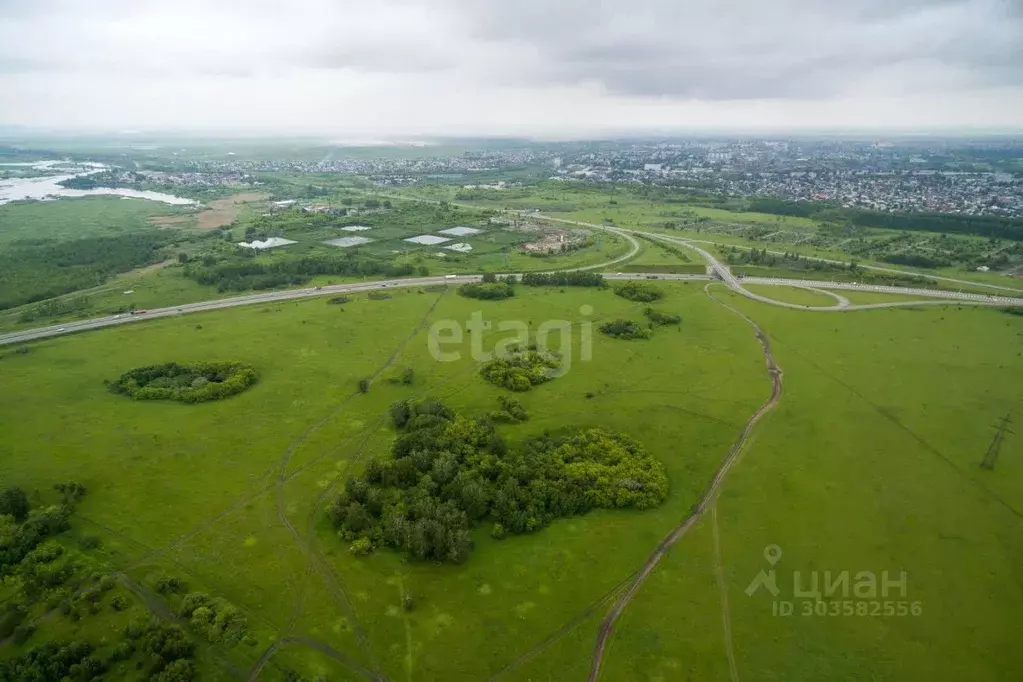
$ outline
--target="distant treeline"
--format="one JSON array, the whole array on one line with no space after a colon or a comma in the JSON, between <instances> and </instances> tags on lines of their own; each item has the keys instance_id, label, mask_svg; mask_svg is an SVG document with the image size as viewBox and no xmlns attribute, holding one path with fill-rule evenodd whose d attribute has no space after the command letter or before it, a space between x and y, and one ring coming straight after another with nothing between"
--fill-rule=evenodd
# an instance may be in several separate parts
<instances>
[{"instance_id":1,"label":"distant treeline","mask_svg":"<svg viewBox=\"0 0 1023 682\"><path fill-rule=\"evenodd\" d=\"M738 212L751 212L807 218L824 222L848 222L857 226L896 230L919 231L953 234L964 234L1023 241L1023 218L988 216L975 216L940 213L890 213L848 208L826 201L798 201L769 197L752 197L744 199L713 194L710 188L642 186L631 190L636 194L652 200L675 204L688 204ZM592 183L596 187L607 189L614 186L608 184Z\"/></svg>"},{"instance_id":2,"label":"distant treeline","mask_svg":"<svg viewBox=\"0 0 1023 682\"><path fill-rule=\"evenodd\" d=\"M232 261L210 265L187 265L185 271L186 276L201 284L215 286L221 291L263 290L283 286L305 284L318 275L403 277L415 274L426 276L429 272L423 265L418 268L408 265L395 265L391 263L367 258L344 256L307 256L299 258L265 263L250 261Z\"/></svg>"},{"instance_id":3,"label":"distant treeline","mask_svg":"<svg viewBox=\"0 0 1023 682\"><path fill-rule=\"evenodd\" d=\"M126 186L126 183L119 182L116 175L112 172L108 171L97 173L92 173L78 177L74 177L58 182L60 186L71 189L84 190L88 190L103 187L113 187ZM136 179L143 180L143 176L138 175Z\"/></svg>"},{"instance_id":4,"label":"distant treeline","mask_svg":"<svg viewBox=\"0 0 1023 682\"><path fill-rule=\"evenodd\" d=\"M1023 218L1005 218L993 216L975 216L935 213L891 213L842 208L827 202L793 201L764 197L749 199L749 210L755 212L802 217L825 221L849 222L858 226L898 230L921 231L956 234L967 234L1023 241Z\"/></svg>"},{"instance_id":5,"label":"distant treeline","mask_svg":"<svg viewBox=\"0 0 1023 682\"><path fill-rule=\"evenodd\" d=\"M170 230L151 230L117 236L84 238L66 242L35 244L16 244L0 252L0 309L5 309L54 297L102 284L112 275L155 262L160 259L160 249L178 240L178 232Z\"/></svg>"}]
</instances>

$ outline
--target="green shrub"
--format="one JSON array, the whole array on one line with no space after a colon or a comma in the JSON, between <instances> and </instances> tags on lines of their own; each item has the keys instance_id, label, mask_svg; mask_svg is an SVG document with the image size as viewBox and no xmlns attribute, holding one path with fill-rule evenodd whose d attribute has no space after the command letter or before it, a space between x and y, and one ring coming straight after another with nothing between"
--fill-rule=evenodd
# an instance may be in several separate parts
<instances>
[{"instance_id":1,"label":"green shrub","mask_svg":"<svg viewBox=\"0 0 1023 682\"><path fill-rule=\"evenodd\" d=\"M489 382L512 391L523 392L552 379L555 371L561 367L561 361L552 354L533 350L513 351L502 357L496 358L484 364L481 369L481 375Z\"/></svg>"},{"instance_id":2,"label":"green shrub","mask_svg":"<svg viewBox=\"0 0 1023 682\"><path fill-rule=\"evenodd\" d=\"M679 324L681 321L681 316L662 313L652 308L648 307L644 313L651 323L658 326L662 326L675 324Z\"/></svg>"},{"instance_id":3,"label":"green shrub","mask_svg":"<svg viewBox=\"0 0 1023 682\"><path fill-rule=\"evenodd\" d=\"M652 335L651 330L641 327L638 323L628 320L618 319L599 326L599 330L606 335L611 336L615 338L628 340L639 339L649 339Z\"/></svg>"},{"instance_id":4,"label":"green shrub","mask_svg":"<svg viewBox=\"0 0 1023 682\"><path fill-rule=\"evenodd\" d=\"M499 396L498 401L501 409L490 413L489 417L496 422L509 423L519 423L529 420L529 414L517 400L503 396Z\"/></svg>"},{"instance_id":5,"label":"green shrub","mask_svg":"<svg viewBox=\"0 0 1023 682\"><path fill-rule=\"evenodd\" d=\"M639 302L652 302L663 298L664 292L658 287L639 281L630 281L615 286L614 289L615 294L626 299Z\"/></svg>"},{"instance_id":6,"label":"green shrub","mask_svg":"<svg viewBox=\"0 0 1023 682\"><path fill-rule=\"evenodd\" d=\"M369 539L365 537L361 537L354 541L349 547L348 551L355 556L363 556L369 554L372 550L372 545Z\"/></svg>"}]
</instances>

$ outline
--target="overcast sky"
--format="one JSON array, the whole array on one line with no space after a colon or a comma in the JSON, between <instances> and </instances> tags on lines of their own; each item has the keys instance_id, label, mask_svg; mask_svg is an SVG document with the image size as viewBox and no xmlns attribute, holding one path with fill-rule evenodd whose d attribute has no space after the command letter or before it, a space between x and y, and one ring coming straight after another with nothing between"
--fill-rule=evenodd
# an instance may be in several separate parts
<instances>
[{"instance_id":1,"label":"overcast sky","mask_svg":"<svg viewBox=\"0 0 1023 682\"><path fill-rule=\"evenodd\" d=\"M1023 0L264 0L0 0L0 124L114 131L127 129L329 134L341 137L492 134L578 137L596 134L717 128L751 132L784 129L933 129L945 127L1023 129Z\"/></svg>"}]
</instances>

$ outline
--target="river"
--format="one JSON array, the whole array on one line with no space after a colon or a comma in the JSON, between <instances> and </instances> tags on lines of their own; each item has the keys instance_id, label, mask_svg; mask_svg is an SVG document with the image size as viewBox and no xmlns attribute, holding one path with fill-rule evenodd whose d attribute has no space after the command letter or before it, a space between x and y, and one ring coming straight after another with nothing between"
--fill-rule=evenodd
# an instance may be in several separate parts
<instances>
[{"instance_id":1,"label":"river","mask_svg":"<svg viewBox=\"0 0 1023 682\"><path fill-rule=\"evenodd\" d=\"M0 205L19 200L50 200L63 197L71 198L104 195L110 195L156 201L173 205L190 205L198 203L193 200L159 192L134 190L125 188L114 188L72 189L60 186L58 183L72 178L81 177L108 169L106 165L94 163L78 163L73 166L88 168L88 170L58 175L0 180ZM67 164L59 161L42 161L33 163L0 163L0 170L6 167L30 167L41 170L51 170Z\"/></svg>"}]
</instances>

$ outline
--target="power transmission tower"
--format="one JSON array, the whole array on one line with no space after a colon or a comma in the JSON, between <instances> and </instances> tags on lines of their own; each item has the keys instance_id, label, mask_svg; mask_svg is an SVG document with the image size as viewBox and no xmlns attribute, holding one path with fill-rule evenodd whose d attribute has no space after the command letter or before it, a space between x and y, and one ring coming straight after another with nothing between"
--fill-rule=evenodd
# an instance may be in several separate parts
<instances>
[{"instance_id":1,"label":"power transmission tower","mask_svg":"<svg viewBox=\"0 0 1023 682\"><path fill-rule=\"evenodd\" d=\"M980 466L985 469L992 470L994 469L999 452L1006 433L1012 434L1015 433L1007 429L1012 422L1009 413L996 425L997 431Z\"/></svg>"}]
</instances>

